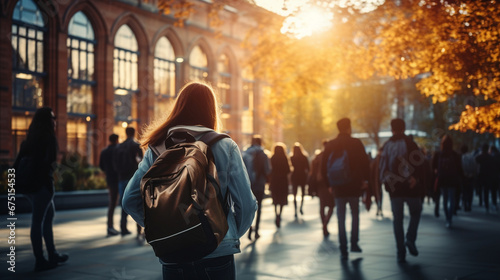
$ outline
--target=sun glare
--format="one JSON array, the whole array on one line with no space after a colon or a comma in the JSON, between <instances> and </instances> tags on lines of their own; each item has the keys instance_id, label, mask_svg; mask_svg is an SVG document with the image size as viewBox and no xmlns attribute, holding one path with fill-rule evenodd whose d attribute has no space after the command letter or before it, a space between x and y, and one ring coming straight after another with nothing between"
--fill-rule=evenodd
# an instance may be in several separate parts
<instances>
[{"instance_id":1,"label":"sun glare","mask_svg":"<svg viewBox=\"0 0 500 280\"><path fill-rule=\"evenodd\" d=\"M300 39L304 37L310 36L316 33L325 31L332 27L332 21L333 15L326 10L316 6L309 5L307 6L303 6L299 12L295 15L288 17L285 21L281 30L282 33L288 33Z\"/></svg>"}]
</instances>

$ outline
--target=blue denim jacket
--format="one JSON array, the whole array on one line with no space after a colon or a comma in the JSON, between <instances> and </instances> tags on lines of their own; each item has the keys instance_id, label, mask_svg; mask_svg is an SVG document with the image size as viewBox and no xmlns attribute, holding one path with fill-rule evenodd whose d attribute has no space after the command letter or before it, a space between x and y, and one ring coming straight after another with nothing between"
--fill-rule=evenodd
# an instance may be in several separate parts
<instances>
[{"instance_id":1,"label":"blue denim jacket","mask_svg":"<svg viewBox=\"0 0 500 280\"><path fill-rule=\"evenodd\" d=\"M250 187L250 182L237 144L231 138L225 138L212 145L211 149L214 157L223 196L229 189L232 206L227 218L229 227L227 234L216 250L205 258L211 258L233 254L241 252L239 238L243 236L248 229L252 224L257 207L257 203ZM149 169L153 162L153 151L148 147L143 159L139 164L138 169L130 180L124 192L122 203L123 209L139 224L144 227L144 214L142 198L140 187L140 182L143 176ZM198 126L175 126L171 130L187 130L193 134L198 139L203 132L211 131L207 128Z\"/></svg>"}]
</instances>

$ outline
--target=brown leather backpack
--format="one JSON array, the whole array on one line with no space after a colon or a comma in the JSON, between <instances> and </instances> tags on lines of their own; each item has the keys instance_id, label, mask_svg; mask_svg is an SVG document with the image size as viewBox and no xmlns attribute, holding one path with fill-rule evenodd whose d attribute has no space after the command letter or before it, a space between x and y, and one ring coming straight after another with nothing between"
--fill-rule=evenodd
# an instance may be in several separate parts
<instances>
[{"instance_id":1,"label":"brown leather backpack","mask_svg":"<svg viewBox=\"0 0 500 280\"><path fill-rule=\"evenodd\" d=\"M204 257L214 251L223 239L228 229L227 219L228 207L227 199L229 191L227 190L224 199L221 192L216 168L210 146L219 140L230 136L212 131L204 134L198 142L189 132L181 131L167 137L165 144L166 150L162 152L155 148L151 147L157 157L153 164L141 180L141 192L143 197L145 232L146 240L153 248L156 255L165 262L174 263L195 261Z\"/></svg>"}]
</instances>

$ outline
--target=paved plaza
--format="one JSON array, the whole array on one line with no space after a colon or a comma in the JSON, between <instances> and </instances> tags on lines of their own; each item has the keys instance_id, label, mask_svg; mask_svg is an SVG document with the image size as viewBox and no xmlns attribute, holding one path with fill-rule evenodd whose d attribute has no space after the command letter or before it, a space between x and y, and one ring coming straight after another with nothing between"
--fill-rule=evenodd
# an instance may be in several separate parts
<instances>
[{"instance_id":1,"label":"paved plaza","mask_svg":"<svg viewBox=\"0 0 500 280\"><path fill-rule=\"evenodd\" d=\"M374 207L369 213L363 208L360 215L360 244L363 253L350 253L348 261L341 261L338 246L336 216L332 218L329 227L330 237L324 240L318 211L319 199L307 197L304 208L304 215L294 219L293 201L284 210L281 229L276 230L273 207L269 198L265 199L262 206L261 238L252 242L245 235L241 240L241 253L235 256L238 280L291 279L479 279L500 279L500 216L496 211L488 214L475 203L471 213L459 211L452 229L445 228L444 215L436 219L433 214L433 205L425 203L416 244L420 252L418 257L407 255L407 264L398 264L396 260L395 242L392 231L392 216L388 199L384 201L384 219L377 219ZM58 250L70 255L69 262L53 270L37 273L33 273L34 261L29 240L30 214L16 214L15 242L15 272L8 271L7 255L9 250L8 237L11 229L3 225L0 231L1 253L0 279L62 279L66 280L111 279L121 280L162 279L161 267L150 246L137 240L134 234L124 237L118 236L106 238L106 208L58 211L55 218L54 233ZM114 224L118 224L120 209L116 208ZM135 223L129 219L129 230L135 233ZM8 225L7 216L1 215L1 220ZM350 219L348 214L347 227L350 230Z\"/></svg>"}]
</instances>

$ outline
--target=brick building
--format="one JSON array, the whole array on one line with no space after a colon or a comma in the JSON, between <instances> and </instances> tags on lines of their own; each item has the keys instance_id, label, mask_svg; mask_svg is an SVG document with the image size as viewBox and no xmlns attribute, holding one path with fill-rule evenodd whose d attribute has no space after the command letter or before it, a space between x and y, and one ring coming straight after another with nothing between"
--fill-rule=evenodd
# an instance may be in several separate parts
<instances>
[{"instance_id":1,"label":"brick building","mask_svg":"<svg viewBox=\"0 0 500 280\"><path fill-rule=\"evenodd\" d=\"M250 134L258 132L261 121L256 113L256 104L260 103L264 84L253 78L252 69L245 65L246 50L241 47L248 30L257 24L253 14L266 12L243 1L235 1L232 7L227 6L218 13L223 24L216 29L210 28L208 15L211 1L193 0L194 11L182 27L175 26L176 17L159 13L155 0L62 0L46 1L24 0L5 0L0 5L0 136L0 161L11 163L18 151L21 142L25 136L35 110L43 105L53 107L57 117L56 131L61 153L77 152L88 158L89 163L96 165L100 151L107 145L108 136L113 132L119 134L123 141L125 127L133 126L140 132L142 127L159 116L166 115L177 92L189 80L204 80L214 85L220 97L224 130L241 146L249 143Z\"/></svg>"}]
</instances>

